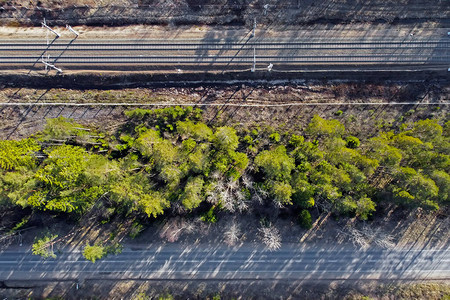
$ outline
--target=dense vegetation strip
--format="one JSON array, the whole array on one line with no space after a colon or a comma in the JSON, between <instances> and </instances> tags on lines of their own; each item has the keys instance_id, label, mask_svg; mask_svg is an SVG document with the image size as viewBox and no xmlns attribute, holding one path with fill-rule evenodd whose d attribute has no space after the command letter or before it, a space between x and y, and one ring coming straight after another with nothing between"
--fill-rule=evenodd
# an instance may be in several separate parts
<instances>
[{"instance_id":1,"label":"dense vegetation strip","mask_svg":"<svg viewBox=\"0 0 450 300\"><path fill-rule=\"evenodd\" d=\"M3 207L17 206L78 217L86 213L99 201L107 202L106 209L112 213L138 216L142 218L154 218L164 214L170 208L179 213L195 212L201 205L206 212L201 220L215 222L217 210L236 212L247 210L255 201L275 204L296 210L304 227L311 226L311 208L367 220L382 202L393 203L407 208L420 207L430 210L436 210L449 204L450 171L450 122L440 125L437 120L428 119L402 125L396 130L380 132L374 136L359 139L348 134L343 124L336 120L326 120L315 114L306 129L282 133L261 125L238 130L230 126L216 126L204 123L201 109L171 107L151 110L137 109L126 112L129 122L113 134L106 134L100 130L83 126L69 119L60 118L48 120L44 130L24 140L0 140L0 202ZM101 257L98 250L91 259Z\"/></svg>"}]
</instances>

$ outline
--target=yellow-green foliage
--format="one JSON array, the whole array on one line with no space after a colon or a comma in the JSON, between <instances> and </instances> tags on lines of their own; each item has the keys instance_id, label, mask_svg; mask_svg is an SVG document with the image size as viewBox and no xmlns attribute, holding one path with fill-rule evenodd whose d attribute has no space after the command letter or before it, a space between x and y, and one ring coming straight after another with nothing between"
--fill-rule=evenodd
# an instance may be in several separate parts
<instances>
[{"instance_id":1,"label":"yellow-green foliage","mask_svg":"<svg viewBox=\"0 0 450 300\"><path fill-rule=\"evenodd\" d=\"M281 145L270 151L266 150L258 154L255 159L255 164L263 170L267 176L271 179L285 180L290 178L291 172L295 167L294 159L288 155L287 155L285 147Z\"/></svg>"},{"instance_id":2,"label":"yellow-green foliage","mask_svg":"<svg viewBox=\"0 0 450 300\"><path fill-rule=\"evenodd\" d=\"M6 170L11 170L17 168L21 166L29 168L33 168L36 162L34 154L41 149L40 147L34 139L29 138L22 140L18 141L10 140L4 140L0 141L0 168Z\"/></svg>"},{"instance_id":3,"label":"yellow-green foliage","mask_svg":"<svg viewBox=\"0 0 450 300\"><path fill-rule=\"evenodd\" d=\"M102 258L107 255L107 253L106 248L98 244L96 244L92 246L88 244L87 243L83 251L83 255L85 258L85 259L89 260L94 263L95 263L95 261Z\"/></svg>"},{"instance_id":4,"label":"yellow-green foliage","mask_svg":"<svg viewBox=\"0 0 450 300\"><path fill-rule=\"evenodd\" d=\"M377 135L364 137L364 133L352 132L360 138L351 137L342 124L336 120L327 120L315 115L305 131L290 135L288 142L285 133L274 135L275 130L245 130L238 132L231 126L213 127L201 122L201 111L190 108L175 107L155 110L138 109L127 113L131 121L113 136L97 133L105 143L101 142L105 151L99 154L95 145L86 142L94 131L83 128L72 120L61 118L49 120L44 132L33 138L16 141L0 141L0 203L8 203L57 212L81 214L98 202L105 200L111 211L151 218L160 217L172 203L177 202L190 211L200 206L207 196L229 201L247 201L254 196L304 210L319 205L335 212L366 220L373 214L379 201L387 201L407 207L421 207L434 210L449 203L450 169L450 122L441 127L437 120L425 120L403 125L396 131L381 132ZM52 139L60 139L57 146L47 143ZM114 141L111 148L106 141ZM242 196L243 189L248 195Z\"/></svg>"},{"instance_id":5,"label":"yellow-green foliage","mask_svg":"<svg viewBox=\"0 0 450 300\"><path fill-rule=\"evenodd\" d=\"M58 236L59 235L52 235L48 234L43 237L35 240L35 241L32 246L32 253L35 255L39 255L43 257L44 258L56 258L56 255L53 250L52 244L54 241Z\"/></svg>"}]
</instances>

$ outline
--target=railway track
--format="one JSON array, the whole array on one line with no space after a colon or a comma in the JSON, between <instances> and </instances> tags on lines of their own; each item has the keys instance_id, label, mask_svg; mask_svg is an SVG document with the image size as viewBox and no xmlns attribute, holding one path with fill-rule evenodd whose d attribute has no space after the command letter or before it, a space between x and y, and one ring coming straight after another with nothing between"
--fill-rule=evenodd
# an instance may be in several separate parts
<instances>
[{"instance_id":1,"label":"railway track","mask_svg":"<svg viewBox=\"0 0 450 300\"><path fill-rule=\"evenodd\" d=\"M156 64L226 64L230 63L235 64L250 64L254 61L254 56L240 56L236 57L230 56L214 56L210 55L208 56L117 56L85 56L63 57L57 59L57 64ZM271 63L292 64L296 63L307 64L320 64L324 63L343 64L386 63L440 63L444 64L449 62L448 56L436 56L431 58L425 55L403 55L399 56L383 55L367 55L363 56L357 55L333 56L265 56L256 57L258 63ZM0 64L30 64L36 61L37 57L0 57Z\"/></svg>"},{"instance_id":2,"label":"railway track","mask_svg":"<svg viewBox=\"0 0 450 300\"><path fill-rule=\"evenodd\" d=\"M220 65L235 66L250 65L259 66L271 64L285 68L294 67L298 65L315 65L320 64L335 65L362 65L366 64L379 65L439 65L446 66L450 65L450 40L447 36L439 40L355 40L263 40L254 39L228 40L224 39L208 40L173 40L169 41L155 40L71 40L55 39L46 43L39 40L0 40L0 68L6 69L18 65L34 67L39 62L43 60L50 64L61 65L65 67L87 65L91 68L98 66L104 69L108 66L143 65L166 65L194 67L198 65Z\"/></svg>"},{"instance_id":3,"label":"railway track","mask_svg":"<svg viewBox=\"0 0 450 300\"><path fill-rule=\"evenodd\" d=\"M450 40L412 41L342 41L322 42L300 41L274 41L252 42L229 42L217 40L213 41L183 40L171 42L152 41L133 41L129 40L117 41L112 40L100 42L96 41L78 41L75 43L70 43L74 40L58 40L50 45L39 41L18 41L0 40L0 52L7 51L60 51L65 50L69 45L70 51L87 51L91 52L114 51L182 51L203 50L207 51L224 50L251 50L255 48L257 50L299 50L303 49L308 50L351 50L366 49L370 50L379 49L387 50L410 49L450 49Z\"/></svg>"}]
</instances>

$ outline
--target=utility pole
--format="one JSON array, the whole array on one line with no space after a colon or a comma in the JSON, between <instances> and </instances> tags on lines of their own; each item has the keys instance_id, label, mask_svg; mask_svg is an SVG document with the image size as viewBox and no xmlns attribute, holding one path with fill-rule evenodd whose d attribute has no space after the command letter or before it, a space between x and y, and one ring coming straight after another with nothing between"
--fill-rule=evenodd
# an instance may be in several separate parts
<instances>
[{"instance_id":1,"label":"utility pole","mask_svg":"<svg viewBox=\"0 0 450 300\"><path fill-rule=\"evenodd\" d=\"M51 55L47 54L47 62L50 61L50 56ZM45 67L45 71L47 71L48 70L48 66L45 64L44 63Z\"/></svg>"},{"instance_id":2,"label":"utility pole","mask_svg":"<svg viewBox=\"0 0 450 300\"><path fill-rule=\"evenodd\" d=\"M251 35L252 39L255 35L255 34L257 23L256 16L254 19L254 23L253 30Z\"/></svg>"},{"instance_id":3,"label":"utility pole","mask_svg":"<svg viewBox=\"0 0 450 300\"><path fill-rule=\"evenodd\" d=\"M76 35L75 40L79 35L79 33L73 29L70 25L66 25L66 28L74 34Z\"/></svg>"},{"instance_id":4,"label":"utility pole","mask_svg":"<svg viewBox=\"0 0 450 300\"><path fill-rule=\"evenodd\" d=\"M46 31L46 43L48 47L49 43L49 37L48 33L50 32ZM44 18L43 24L46 24L46 19ZM45 27L43 26L42 26L43 28Z\"/></svg>"},{"instance_id":5,"label":"utility pole","mask_svg":"<svg viewBox=\"0 0 450 300\"><path fill-rule=\"evenodd\" d=\"M254 46L253 51L254 49L253 54L253 65L251 69L251 72L253 72L253 74L256 70L256 50Z\"/></svg>"},{"instance_id":6,"label":"utility pole","mask_svg":"<svg viewBox=\"0 0 450 300\"><path fill-rule=\"evenodd\" d=\"M48 30L56 35L56 38L59 38L60 36L60 34L55 31L48 26L46 25L45 20L44 18L44 22L41 23L43 27L47 28Z\"/></svg>"},{"instance_id":7,"label":"utility pole","mask_svg":"<svg viewBox=\"0 0 450 300\"><path fill-rule=\"evenodd\" d=\"M47 67L53 68L54 69L60 73L63 73L63 71L55 66L47 62L42 59L41 58L41 62Z\"/></svg>"},{"instance_id":8,"label":"utility pole","mask_svg":"<svg viewBox=\"0 0 450 300\"><path fill-rule=\"evenodd\" d=\"M266 4L263 6L264 10L263 15L266 16L267 15L267 11L269 7L269 4Z\"/></svg>"}]
</instances>

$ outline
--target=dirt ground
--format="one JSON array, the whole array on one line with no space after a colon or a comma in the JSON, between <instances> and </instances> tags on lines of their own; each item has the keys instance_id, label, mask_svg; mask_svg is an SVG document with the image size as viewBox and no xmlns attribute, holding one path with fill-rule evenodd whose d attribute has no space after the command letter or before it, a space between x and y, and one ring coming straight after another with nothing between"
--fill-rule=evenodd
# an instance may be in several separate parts
<instances>
[{"instance_id":1,"label":"dirt ground","mask_svg":"<svg viewBox=\"0 0 450 300\"><path fill-rule=\"evenodd\" d=\"M286 39L309 39L313 37L316 41L334 39L354 39L363 38L367 40L409 39L411 34L416 37L434 39L441 39L447 34L447 30L438 23L431 21L427 21L423 23L401 24L372 24L368 23L346 24L319 24L299 26L288 25L284 26L257 26L256 35L257 39L281 38ZM81 25L72 27L80 34L76 40L109 39L130 39L134 40L153 39L221 39L233 37L245 37L249 32L251 28L236 26L187 25L174 27L145 25L134 25L118 27L93 27ZM0 26L0 39L40 39L45 42L48 31L41 27L26 27ZM61 34L61 39L73 39L73 34L64 26L53 26L54 30Z\"/></svg>"},{"instance_id":2,"label":"dirt ground","mask_svg":"<svg viewBox=\"0 0 450 300\"><path fill-rule=\"evenodd\" d=\"M397 83L386 83L370 84L338 82L305 82L305 83L280 86L237 86L215 87L170 88L106 90L32 89L28 88L0 89L0 103L72 103L87 104L87 106L1 106L0 111L0 138L21 138L26 137L43 128L46 119L61 116L74 119L86 125L99 126L104 130L111 132L115 130L126 120L123 111L134 108L128 105L105 107L89 105L95 103L119 103L140 104L153 108L171 105L190 105L202 108L205 112L205 119L220 124L232 124L242 129L260 123L279 128L284 131L297 131L307 124L315 113L327 118L338 118L353 133L365 132L370 134L381 128L420 118L437 118L443 120L449 119L448 112L450 86L437 82ZM340 117L334 114L339 110L344 111Z\"/></svg>"},{"instance_id":3,"label":"dirt ground","mask_svg":"<svg viewBox=\"0 0 450 300\"><path fill-rule=\"evenodd\" d=\"M362 300L373 299L412 299L435 300L447 299L450 292L450 286L444 282L410 283L388 282L360 282L349 284L341 281L307 283L299 281L290 282L272 281L263 282L259 281L235 281L221 282L215 281L197 282L173 281L169 282L163 281L122 281L118 282L90 280L78 283L78 291L75 282L63 282L53 283L37 282L33 288L13 288L21 283L9 283L9 289L0 287L0 294L10 299L24 299L29 297L33 299L66 299L70 300L89 299L106 299L110 300L129 299L141 300L148 299L263 299L356 299Z\"/></svg>"},{"instance_id":4,"label":"dirt ground","mask_svg":"<svg viewBox=\"0 0 450 300\"><path fill-rule=\"evenodd\" d=\"M448 2L441 0L400 0L395 1L375 0L328 0L324 1L304 0L210 0L206 1L192 0L76 0L63 1L59 0L41 0L37 1L19 0L3 0L3 9L0 13L0 23L18 26L22 24L39 26L45 16L53 24L89 25L102 26L140 24L181 24L245 25L251 25L255 16L259 23L270 25L274 24L353 23L369 22L378 23L406 23L429 20L434 20L441 23L448 23Z\"/></svg>"}]
</instances>

